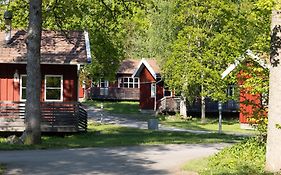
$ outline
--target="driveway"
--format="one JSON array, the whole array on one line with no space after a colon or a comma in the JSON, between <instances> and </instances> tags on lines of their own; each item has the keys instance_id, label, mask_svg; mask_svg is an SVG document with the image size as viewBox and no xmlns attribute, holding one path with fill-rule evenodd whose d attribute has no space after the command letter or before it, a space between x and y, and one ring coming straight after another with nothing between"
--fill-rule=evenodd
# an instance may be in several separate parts
<instances>
[{"instance_id":1,"label":"driveway","mask_svg":"<svg viewBox=\"0 0 281 175\"><path fill-rule=\"evenodd\" d=\"M95 174L102 175L143 175L190 174L185 172L180 172L180 166L187 161L196 158L212 155L227 145L228 144L194 144L190 145L171 145L149 146L120 147L106 148L92 148L74 149L52 150L40 150L18 151L0 151L0 162L7 164L7 175L79 175L91 175Z\"/></svg>"}]
</instances>

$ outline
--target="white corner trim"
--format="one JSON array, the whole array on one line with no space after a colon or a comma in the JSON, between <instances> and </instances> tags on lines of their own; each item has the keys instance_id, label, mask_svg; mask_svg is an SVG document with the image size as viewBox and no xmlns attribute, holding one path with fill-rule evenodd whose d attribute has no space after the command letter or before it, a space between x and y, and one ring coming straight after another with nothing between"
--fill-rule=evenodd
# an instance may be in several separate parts
<instances>
[{"instance_id":1,"label":"white corner trim","mask_svg":"<svg viewBox=\"0 0 281 175\"><path fill-rule=\"evenodd\" d=\"M89 34L85 29L84 34L86 47L87 61L89 63L91 63L92 59L91 55L90 42L89 38Z\"/></svg>"}]
</instances>

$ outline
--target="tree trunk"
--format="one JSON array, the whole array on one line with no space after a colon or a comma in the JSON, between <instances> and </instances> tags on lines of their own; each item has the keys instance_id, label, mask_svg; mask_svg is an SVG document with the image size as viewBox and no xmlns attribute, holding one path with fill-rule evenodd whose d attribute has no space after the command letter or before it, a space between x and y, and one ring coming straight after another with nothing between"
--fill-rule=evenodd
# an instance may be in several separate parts
<instances>
[{"instance_id":1,"label":"tree trunk","mask_svg":"<svg viewBox=\"0 0 281 175\"><path fill-rule=\"evenodd\" d=\"M201 99L201 122L204 123L206 122L206 116L205 118L206 109L205 98L202 94ZM203 93L204 89L203 85L201 85L201 93Z\"/></svg>"},{"instance_id":2,"label":"tree trunk","mask_svg":"<svg viewBox=\"0 0 281 175\"><path fill-rule=\"evenodd\" d=\"M180 101L180 115L184 117L187 117L186 100L186 98L182 93Z\"/></svg>"},{"instance_id":3,"label":"tree trunk","mask_svg":"<svg viewBox=\"0 0 281 175\"><path fill-rule=\"evenodd\" d=\"M280 99L281 93L281 77L280 79L281 71L281 67L280 63L281 55L281 48L280 44L281 38L281 15L277 11L273 11L272 21L272 25L271 30L272 28L271 39L271 52L270 59L271 65L270 69L269 88L269 100L268 123L267 143L266 156L266 170L272 172L276 172L281 170L281 155L280 157L281 149L281 129L278 129L276 126L281 123L281 103Z\"/></svg>"},{"instance_id":4,"label":"tree trunk","mask_svg":"<svg viewBox=\"0 0 281 175\"><path fill-rule=\"evenodd\" d=\"M42 18L42 0L30 0L29 5L29 25L27 33L27 42L26 40L27 48L27 68L26 66L27 74L27 86L26 90L27 92L26 109L25 133L24 144L37 144L41 143L41 126L40 128L41 116L40 102L41 84L40 58L41 56L40 52L41 42Z\"/></svg>"}]
</instances>

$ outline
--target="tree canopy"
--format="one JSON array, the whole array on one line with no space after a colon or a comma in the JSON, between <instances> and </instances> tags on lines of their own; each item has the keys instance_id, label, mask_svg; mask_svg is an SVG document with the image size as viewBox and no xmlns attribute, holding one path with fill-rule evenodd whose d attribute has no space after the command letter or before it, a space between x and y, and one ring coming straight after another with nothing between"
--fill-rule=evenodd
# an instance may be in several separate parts
<instances>
[{"instance_id":1,"label":"tree canopy","mask_svg":"<svg viewBox=\"0 0 281 175\"><path fill-rule=\"evenodd\" d=\"M221 79L221 74L227 66L240 56L244 54L247 49L251 49L259 53L268 53L269 49L270 31L269 19L271 12L271 8L260 8L261 1L245 0L234 1L228 0L221 1L207 0L192 0L183 1L179 0L176 7L177 11L175 19L177 23L178 31L177 37L172 47L173 51L171 57L168 58L164 67L165 73L165 77L169 85L179 91L183 91L187 97L196 97L199 93L203 96L208 96L216 100L220 100L225 99L225 84ZM203 92L197 87L204 86Z\"/></svg>"}]
</instances>

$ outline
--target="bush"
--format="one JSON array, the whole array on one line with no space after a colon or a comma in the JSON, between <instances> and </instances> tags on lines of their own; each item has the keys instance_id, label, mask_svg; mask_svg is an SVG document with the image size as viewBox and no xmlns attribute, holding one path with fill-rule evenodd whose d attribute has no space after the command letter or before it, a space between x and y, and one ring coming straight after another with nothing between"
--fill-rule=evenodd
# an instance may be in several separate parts
<instances>
[{"instance_id":1,"label":"bush","mask_svg":"<svg viewBox=\"0 0 281 175\"><path fill-rule=\"evenodd\" d=\"M224 149L209 159L208 166L199 174L209 175L207 174L218 175L237 175L242 174L240 175L267 174L264 172L265 158L265 143L262 142L255 138L252 138L237 144L231 147Z\"/></svg>"}]
</instances>

